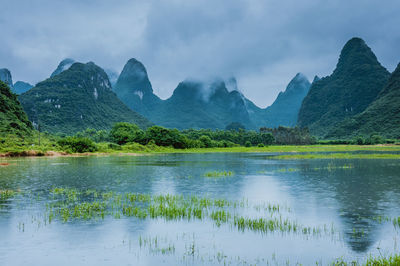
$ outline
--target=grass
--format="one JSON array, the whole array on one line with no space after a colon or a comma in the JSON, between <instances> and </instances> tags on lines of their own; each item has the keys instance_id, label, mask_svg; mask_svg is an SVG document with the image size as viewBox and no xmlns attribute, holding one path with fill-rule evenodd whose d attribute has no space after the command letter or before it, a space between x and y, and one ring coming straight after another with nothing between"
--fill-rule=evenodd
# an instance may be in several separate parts
<instances>
[{"instance_id":1,"label":"grass","mask_svg":"<svg viewBox=\"0 0 400 266\"><path fill-rule=\"evenodd\" d=\"M225 177L229 177L234 175L234 172L230 171L209 171L211 172L207 172L203 175L206 177L213 178Z\"/></svg>"},{"instance_id":2,"label":"grass","mask_svg":"<svg viewBox=\"0 0 400 266\"><path fill-rule=\"evenodd\" d=\"M118 146L118 149L112 148L116 145L109 145L109 143L97 143L98 152L84 153L93 155L100 154L128 154L132 153L139 154L168 153L221 153L219 152L234 153L238 152L247 153L276 153L278 152L293 153L343 152L364 151L375 151L386 152L400 151L400 145L305 145L301 146L291 145L274 145L263 147L240 147L218 148L177 149L170 147L162 147L154 145L141 145L137 143L133 143L126 145ZM51 136L42 136L41 145L38 145L37 136L23 140L15 140L11 138L6 139L4 142L0 142L0 154L11 156L35 156L46 155L46 152L53 151L63 153L70 153L70 151L63 150L55 141Z\"/></svg>"},{"instance_id":3,"label":"grass","mask_svg":"<svg viewBox=\"0 0 400 266\"><path fill-rule=\"evenodd\" d=\"M277 159L291 160L304 159L400 159L400 154L396 154L376 153L363 154L353 153L335 153L325 154L317 153L314 153L310 154L291 154L272 156L272 158Z\"/></svg>"},{"instance_id":4,"label":"grass","mask_svg":"<svg viewBox=\"0 0 400 266\"><path fill-rule=\"evenodd\" d=\"M17 192L13 190L0 190L0 200L7 200L13 197L17 194Z\"/></svg>"},{"instance_id":5,"label":"grass","mask_svg":"<svg viewBox=\"0 0 400 266\"><path fill-rule=\"evenodd\" d=\"M43 224L49 224L56 220L66 223L73 221L101 220L108 217L117 219L126 218L149 219L169 221L202 221L207 220L213 222L217 227L226 225L241 231L252 231L264 234L276 232L287 233L296 233L310 235L320 234L324 232L330 236L335 234L334 230L328 230L317 227L305 227L296 222L283 217L281 211L290 212L287 207L268 203L256 205L250 203L244 199L240 201L231 201L224 199L207 197L175 195L156 195L133 193L102 192L91 189L82 191L71 188L54 188L49 190L45 213L39 216L44 219ZM240 215L247 209L258 212L257 218ZM30 194L34 200L36 195ZM40 221L40 218L32 220Z\"/></svg>"}]
</instances>

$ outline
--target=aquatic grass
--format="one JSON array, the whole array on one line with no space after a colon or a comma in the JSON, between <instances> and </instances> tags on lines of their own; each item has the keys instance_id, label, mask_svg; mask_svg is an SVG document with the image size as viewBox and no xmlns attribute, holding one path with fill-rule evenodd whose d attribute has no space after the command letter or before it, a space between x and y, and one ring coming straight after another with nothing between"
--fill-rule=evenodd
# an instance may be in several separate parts
<instances>
[{"instance_id":1,"label":"aquatic grass","mask_svg":"<svg viewBox=\"0 0 400 266\"><path fill-rule=\"evenodd\" d=\"M271 158L276 159L288 160L307 159L400 159L400 154L380 153L372 153L368 154L356 153L309 153L305 154L293 154L277 155L271 156Z\"/></svg>"},{"instance_id":2,"label":"aquatic grass","mask_svg":"<svg viewBox=\"0 0 400 266\"><path fill-rule=\"evenodd\" d=\"M283 207L278 204L265 203L256 205L252 204L246 199L238 201L231 201L219 198L201 197L194 195L187 196L166 194L156 195L133 193L104 192L92 190L80 191L69 188L55 188L50 191L50 202L46 204L45 223L50 223L55 219L65 222L76 220L104 219L106 217L111 217L116 219L133 217L139 219L162 219L166 221L180 221L207 220L211 221L218 227L225 224L241 231L251 231L265 233L270 232L297 233L311 235L318 235L323 232L329 235L334 235L336 231L315 227L305 227L288 218L283 218L279 211L283 209L290 212L289 208ZM262 217L257 218L242 216L238 214L249 208L253 209L262 214Z\"/></svg>"},{"instance_id":3,"label":"aquatic grass","mask_svg":"<svg viewBox=\"0 0 400 266\"><path fill-rule=\"evenodd\" d=\"M206 177L213 178L225 177L229 177L234 175L234 172L230 171L209 171L211 172L207 172L203 175Z\"/></svg>"},{"instance_id":4,"label":"aquatic grass","mask_svg":"<svg viewBox=\"0 0 400 266\"><path fill-rule=\"evenodd\" d=\"M287 219L277 218L267 219L269 218L251 218L240 216L234 216L233 224L238 230L243 231L247 230L256 231L264 233L272 232L276 231L285 232L297 232L300 227L296 222L293 222ZM302 228L303 233L306 234L310 231L307 228L305 232Z\"/></svg>"},{"instance_id":5,"label":"aquatic grass","mask_svg":"<svg viewBox=\"0 0 400 266\"><path fill-rule=\"evenodd\" d=\"M8 189L6 190L0 190L0 200L7 200L13 197L17 194L17 192L13 190L8 190Z\"/></svg>"}]
</instances>

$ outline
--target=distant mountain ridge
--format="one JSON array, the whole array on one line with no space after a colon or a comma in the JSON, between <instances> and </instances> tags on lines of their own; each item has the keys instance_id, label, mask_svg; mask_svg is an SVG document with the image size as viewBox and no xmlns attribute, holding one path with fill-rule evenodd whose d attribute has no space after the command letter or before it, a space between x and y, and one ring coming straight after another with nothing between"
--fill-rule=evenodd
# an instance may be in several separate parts
<instances>
[{"instance_id":1,"label":"distant mountain ridge","mask_svg":"<svg viewBox=\"0 0 400 266\"><path fill-rule=\"evenodd\" d=\"M22 104L31 121L35 123L40 123L42 130L55 133L59 132L69 134L88 128L101 129L110 129L114 123L123 121L134 123L143 128L152 125L149 121L124 105L111 90L111 85L107 75L100 67L91 62L86 64L78 63L74 63L67 69L46 80L39 83L33 88L19 97Z\"/></svg>"},{"instance_id":2,"label":"distant mountain ridge","mask_svg":"<svg viewBox=\"0 0 400 266\"><path fill-rule=\"evenodd\" d=\"M274 128L280 126L287 126L294 127L297 123L298 113L304 98L307 94L310 88L311 84L305 75L298 73L290 82L284 92L280 92L276 99L272 105L266 108L265 112L266 122L266 126Z\"/></svg>"},{"instance_id":3,"label":"distant mountain ridge","mask_svg":"<svg viewBox=\"0 0 400 266\"><path fill-rule=\"evenodd\" d=\"M318 80L313 83L307 95L304 99L299 112L298 121L298 125L302 127L309 127L312 133L320 136L324 136L345 118L353 116L365 110L375 99L388 80L390 74L378 61L375 55L362 39L358 38L353 38L346 43L341 52L336 68L330 76Z\"/></svg>"},{"instance_id":4,"label":"distant mountain ridge","mask_svg":"<svg viewBox=\"0 0 400 266\"><path fill-rule=\"evenodd\" d=\"M233 122L238 122L242 124L248 129L257 129L264 126L272 127L280 125L291 126L296 124L298 111L300 105L310 86L309 82L305 76L299 73L288 86L287 90L280 95L272 106L264 109L258 107L238 90L236 79L232 77L227 80L217 79L207 82L196 80L187 80L180 83L174 91L170 98L162 100L154 94L152 86L147 74L147 70L141 62L132 58L125 65L113 89L122 101L133 110L136 111L155 123L162 126L181 129L196 128L224 129L227 125ZM280 106L285 109L281 114L276 111Z\"/></svg>"}]
</instances>

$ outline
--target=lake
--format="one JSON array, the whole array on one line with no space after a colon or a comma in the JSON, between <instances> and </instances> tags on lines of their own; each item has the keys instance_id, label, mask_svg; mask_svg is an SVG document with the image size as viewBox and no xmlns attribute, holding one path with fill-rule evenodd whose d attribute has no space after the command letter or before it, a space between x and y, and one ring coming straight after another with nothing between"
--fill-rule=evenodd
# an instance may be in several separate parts
<instances>
[{"instance_id":1,"label":"lake","mask_svg":"<svg viewBox=\"0 0 400 266\"><path fill-rule=\"evenodd\" d=\"M244 265L253 264L262 265L329 264L338 259L363 261L369 255L377 256L398 253L399 230L392 220L400 216L400 160L349 159L325 160L277 160L264 153L211 153L207 154L166 154L143 156L110 156L19 158L2 159L8 166L0 166L0 190L15 191L14 195L0 199L0 265ZM100 206L74 216L83 203L99 202ZM173 206L175 215L169 212Z\"/></svg>"}]
</instances>

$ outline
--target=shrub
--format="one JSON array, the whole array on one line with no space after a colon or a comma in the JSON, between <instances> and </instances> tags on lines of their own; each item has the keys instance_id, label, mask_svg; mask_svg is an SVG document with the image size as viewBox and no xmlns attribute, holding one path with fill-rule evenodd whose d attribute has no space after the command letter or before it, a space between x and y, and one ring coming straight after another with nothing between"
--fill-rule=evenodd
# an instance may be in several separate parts
<instances>
[{"instance_id":1,"label":"shrub","mask_svg":"<svg viewBox=\"0 0 400 266\"><path fill-rule=\"evenodd\" d=\"M112 128L110 132L110 137L112 141L120 145L127 144L125 143L132 142L139 142L143 139L144 135L144 133L137 125L125 122L120 122L115 124Z\"/></svg>"},{"instance_id":2,"label":"shrub","mask_svg":"<svg viewBox=\"0 0 400 266\"><path fill-rule=\"evenodd\" d=\"M260 147L264 147L264 144L262 143L260 143L256 146Z\"/></svg>"},{"instance_id":3,"label":"shrub","mask_svg":"<svg viewBox=\"0 0 400 266\"><path fill-rule=\"evenodd\" d=\"M205 148L210 148L214 145L212 145L212 141L210 137L205 135L202 135L199 139L203 144Z\"/></svg>"},{"instance_id":4,"label":"shrub","mask_svg":"<svg viewBox=\"0 0 400 266\"><path fill-rule=\"evenodd\" d=\"M62 139L57 142L59 145L65 149L70 150L73 152L83 153L84 152L93 152L97 150L97 148L94 142L88 138L71 137L67 137Z\"/></svg>"},{"instance_id":5,"label":"shrub","mask_svg":"<svg viewBox=\"0 0 400 266\"><path fill-rule=\"evenodd\" d=\"M245 147L251 147L252 146L250 141L246 141L245 143Z\"/></svg>"}]
</instances>

